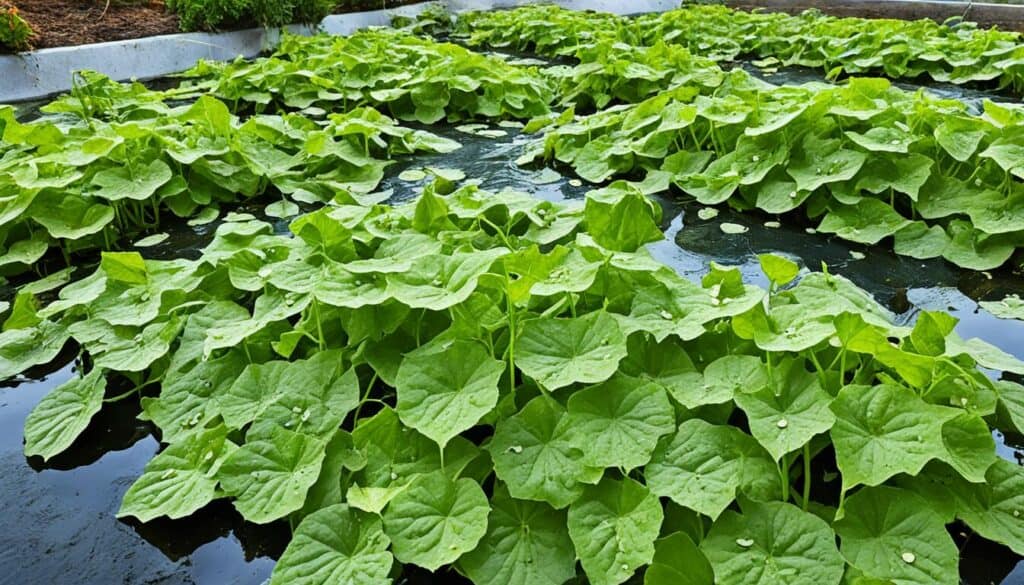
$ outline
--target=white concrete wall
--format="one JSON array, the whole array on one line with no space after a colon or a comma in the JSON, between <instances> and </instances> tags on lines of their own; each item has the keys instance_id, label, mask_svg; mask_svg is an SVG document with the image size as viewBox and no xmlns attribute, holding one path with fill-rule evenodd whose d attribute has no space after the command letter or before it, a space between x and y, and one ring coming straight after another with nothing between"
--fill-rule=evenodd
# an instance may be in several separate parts
<instances>
[{"instance_id":1,"label":"white concrete wall","mask_svg":"<svg viewBox=\"0 0 1024 585\"><path fill-rule=\"evenodd\" d=\"M230 60L239 56L253 57L275 46L280 36L279 30L250 29L223 33L186 33L71 47L47 49L14 55L0 55L0 103L37 99L70 90L73 72L85 69L97 71L117 80L148 79L164 76L190 68L199 60ZM425 9L425 3L400 8L329 16L320 25L321 29L332 34L346 35L367 27L388 25L393 14L414 15ZM662 11L677 7L678 0L557 0L559 4L574 9L589 9L620 13ZM450 9L456 11L514 6L532 3L528 0L446 0ZM313 28L292 26L289 31L311 35Z\"/></svg>"}]
</instances>

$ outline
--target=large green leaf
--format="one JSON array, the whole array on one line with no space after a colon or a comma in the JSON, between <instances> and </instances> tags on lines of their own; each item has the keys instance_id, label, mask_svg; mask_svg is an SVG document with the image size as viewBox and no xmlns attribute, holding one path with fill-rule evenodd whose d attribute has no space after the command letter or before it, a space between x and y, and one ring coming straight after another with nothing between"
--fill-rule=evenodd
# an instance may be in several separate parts
<instances>
[{"instance_id":1,"label":"large green leaf","mask_svg":"<svg viewBox=\"0 0 1024 585\"><path fill-rule=\"evenodd\" d=\"M889 581L897 585L956 584L960 583L958 567L959 551L946 529L943 519L928 507L927 502L913 493L904 490L882 486L862 489L845 501L843 517L833 525L841 540L841 552L848 562L868 576Z\"/></svg>"},{"instance_id":2,"label":"large green leaf","mask_svg":"<svg viewBox=\"0 0 1024 585\"><path fill-rule=\"evenodd\" d=\"M282 427L275 427L266 438L249 442L233 452L221 466L218 475L225 492L235 497L234 504L243 517L252 522L261 524L270 522L302 508L308 490L317 480L325 454L325 441L291 431Z\"/></svg>"},{"instance_id":3,"label":"large green leaf","mask_svg":"<svg viewBox=\"0 0 1024 585\"><path fill-rule=\"evenodd\" d=\"M898 473L916 475L930 459L943 457L945 452L942 442L942 424L957 414L956 410L927 404L909 389L885 384L872 387L852 385L842 389L830 407L836 416L836 422L830 431L845 489L861 484L876 486Z\"/></svg>"},{"instance_id":4,"label":"large green leaf","mask_svg":"<svg viewBox=\"0 0 1024 585\"><path fill-rule=\"evenodd\" d=\"M270 583L274 585L317 585L327 583L343 583L355 585L374 585L392 583L389 574L393 561L392 554L388 550L390 543L383 530L380 518L338 503L322 509L306 517L297 528L290 543L275 567Z\"/></svg>"},{"instance_id":5,"label":"large green leaf","mask_svg":"<svg viewBox=\"0 0 1024 585\"><path fill-rule=\"evenodd\" d=\"M784 455L800 448L816 435L828 431L835 420L835 416L829 408L832 398L821 386L818 377L807 371L804 360L785 360L779 363L774 373L775 383L764 386L752 392L736 392L735 402L747 415L751 433L775 460L780 460Z\"/></svg>"},{"instance_id":6,"label":"large green leaf","mask_svg":"<svg viewBox=\"0 0 1024 585\"><path fill-rule=\"evenodd\" d=\"M486 533L490 508L486 495L474 480L466 478L453 480L439 471L417 477L407 488L392 499L383 516L385 533L391 538L395 557L402 562L415 564L432 571L453 562L465 553L474 549Z\"/></svg>"},{"instance_id":7,"label":"large green leaf","mask_svg":"<svg viewBox=\"0 0 1024 585\"><path fill-rule=\"evenodd\" d=\"M728 510L714 524L700 547L713 567L716 583L722 585L774 585L780 583L795 585L837 585L842 578L845 564L836 547L833 531L823 520L790 504L781 502L758 503L748 502L743 505L743 514Z\"/></svg>"},{"instance_id":8,"label":"large green leaf","mask_svg":"<svg viewBox=\"0 0 1024 585\"><path fill-rule=\"evenodd\" d=\"M568 401L568 424L571 429L573 443L583 454L583 464L593 467L617 467L628 470L644 465L649 461L660 437L675 431L675 418L673 408L664 390L652 383L621 375L616 375L607 381L575 393Z\"/></svg>"},{"instance_id":9,"label":"large green leaf","mask_svg":"<svg viewBox=\"0 0 1024 585\"><path fill-rule=\"evenodd\" d=\"M435 441L443 448L453 437L472 427L498 403L498 382L506 367L502 361L494 359L480 343L467 340L457 340L439 350L422 350L406 356L399 367L395 384L398 396L397 411L403 422Z\"/></svg>"},{"instance_id":10,"label":"large green leaf","mask_svg":"<svg viewBox=\"0 0 1024 585\"><path fill-rule=\"evenodd\" d=\"M738 490L750 488L754 491L765 489L758 485L766 481L771 485L777 483L777 471L769 456L755 442L753 438L734 427L713 425L699 419L691 419L681 424L674 435L661 440L644 472L648 486L654 494L669 498L681 505L716 519L734 501Z\"/></svg>"},{"instance_id":11,"label":"large green leaf","mask_svg":"<svg viewBox=\"0 0 1024 585\"><path fill-rule=\"evenodd\" d=\"M518 413L498 423L488 448L494 461L495 474L508 485L511 495L516 498L548 502L556 508L565 508L583 492L580 482L585 476L586 469L583 462L583 452L574 445L569 417L564 408L550 397L540 396L532 400Z\"/></svg>"},{"instance_id":12,"label":"large green leaf","mask_svg":"<svg viewBox=\"0 0 1024 585\"><path fill-rule=\"evenodd\" d=\"M523 372L551 391L577 382L598 383L608 379L617 370L619 361L627 355L626 339L616 320L604 311L596 311L577 318L556 318L544 317L524 322L516 344L515 363Z\"/></svg>"},{"instance_id":13,"label":"large green leaf","mask_svg":"<svg viewBox=\"0 0 1024 585\"><path fill-rule=\"evenodd\" d=\"M639 568L651 562L655 552L654 541L657 537L663 518L663 512L657 497L641 484L630 479L618 480L606 478L596 485L587 487L581 497L570 506L568 516L569 533L590 583L597 585L616 585L625 581Z\"/></svg>"},{"instance_id":14,"label":"large green leaf","mask_svg":"<svg viewBox=\"0 0 1024 585\"><path fill-rule=\"evenodd\" d=\"M62 324L47 320L43 320L33 327L4 330L0 335L0 380L5 380L14 376L33 366L47 363L54 359L64 347L70 336L66 327Z\"/></svg>"},{"instance_id":15,"label":"large green leaf","mask_svg":"<svg viewBox=\"0 0 1024 585\"><path fill-rule=\"evenodd\" d=\"M107 382L103 370L95 368L84 376L77 376L54 389L38 403L25 420L25 444L24 451L26 456L41 456L45 459L50 459L67 449L86 428L94 415L101 409Z\"/></svg>"},{"instance_id":16,"label":"large green leaf","mask_svg":"<svg viewBox=\"0 0 1024 585\"><path fill-rule=\"evenodd\" d=\"M169 166L161 160L154 160L146 165L132 165L104 170L95 175L92 182L98 189L91 194L95 197L111 201L119 201L125 199L140 201L153 197L159 187L171 180L173 174Z\"/></svg>"},{"instance_id":17,"label":"large green leaf","mask_svg":"<svg viewBox=\"0 0 1024 585\"><path fill-rule=\"evenodd\" d=\"M656 541L654 558L644 574L644 585L713 585L715 581L712 568L706 557L684 532L677 532Z\"/></svg>"},{"instance_id":18,"label":"large green leaf","mask_svg":"<svg viewBox=\"0 0 1024 585\"><path fill-rule=\"evenodd\" d=\"M507 487L499 484L491 498L487 532L477 547L459 558L459 566L475 584L505 583L511 585L560 585L575 576L575 551L566 527L566 512L551 509L547 504L514 499L509 495Z\"/></svg>"},{"instance_id":19,"label":"large green leaf","mask_svg":"<svg viewBox=\"0 0 1024 585\"><path fill-rule=\"evenodd\" d=\"M661 214L660 206L650 201L636 188L624 182L616 182L607 188L587 193L584 215L588 231L599 245L612 250L632 252L647 243L662 240L664 236L658 226Z\"/></svg>"},{"instance_id":20,"label":"large green leaf","mask_svg":"<svg viewBox=\"0 0 1024 585\"><path fill-rule=\"evenodd\" d=\"M959 507L958 516L972 529L985 538L1005 544L1018 554L1024 554L1024 524L1021 520L1024 507L1024 469L1012 462L999 459L986 472L985 482L980 484L958 483L956 487L956 495Z\"/></svg>"},{"instance_id":21,"label":"large green leaf","mask_svg":"<svg viewBox=\"0 0 1024 585\"><path fill-rule=\"evenodd\" d=\"M161 516L176 519L188 516L217 498L217 472L227 457L238 448L227 437L227 429L222 425L193 435L183 441L171 445L155 457L147 464L142 476L125 493L118 517L133 516L144 523Z\"/></svg>"}]
</instances>

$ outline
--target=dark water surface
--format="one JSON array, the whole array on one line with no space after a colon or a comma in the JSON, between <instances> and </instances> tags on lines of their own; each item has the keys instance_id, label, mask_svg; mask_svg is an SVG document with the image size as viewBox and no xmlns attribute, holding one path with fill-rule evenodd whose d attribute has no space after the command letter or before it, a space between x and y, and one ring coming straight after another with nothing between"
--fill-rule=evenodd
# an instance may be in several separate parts
<instances>
[{"instance_id":1,"label":"dark water surface","mask_svg":"<svg viewBox=\"0 0 1024 585\"><path fill-rule=\"evenodd\" d=\"M188 519L140 524L115 519L121 497L159 447L146 423L134 421L139 407L129 401L107 405L72 449L47 464L22 456L22 428L25 417L48 391L73 376L73 355L66 355L56 363L0 390L0 504L4 511L0 526L0 585L135 584L260 585L266 581L289 536L286 524L259 526L244 522L228 503L215 503ZM795 220L774 229L763 224L773 218L752 213L740 214L725 209L708 221L697 218L698 205L680 205L669 197L660 199L665 211L666 240L651 246L652 254L690 278L700 278L713 262L739 266L749 281L765 285L755 255L770 251L788 256L815 271L824 263L875 295L907 324L923 309L949 310L960 319L958 330L963 337L979 337L1024 360L1024 322L999 320L978 307L977 300L996 300L1023 287L1024 277L1000 270L988 276L961 270L941 261L923 261L900 257L882 247L865 247L807 231ZM466 134L447 127L430 130L464 143L456 153L403 158L389 169L381 189L393 189L393 202L412 198L423 184L399 180L400 171L428 166L460 169L491 191L512 188L550 200L582 197L587 188L533 169L519 168L514 161L529 138L508 127L509 136L495 139ZM968 585L1024 584L1024 567L1008 548L968 538L963 548L962 575ZM211 238L217 224L190 227L182 222L169 226L170 240L141 252L149 258L195 256ZM1020 462L1024 457L1021 438L998 435L1001 456ZM409 572L403 581L412 584L463 583L457 576ZM748 227L745 234L727 235L719 228L724 221ZM260 215L264 202L246 204L235 210ZM286 232L288 220L273 220L279 232ZM851 252L865 255L859 261Z\"/></svg>"}]
</instances>

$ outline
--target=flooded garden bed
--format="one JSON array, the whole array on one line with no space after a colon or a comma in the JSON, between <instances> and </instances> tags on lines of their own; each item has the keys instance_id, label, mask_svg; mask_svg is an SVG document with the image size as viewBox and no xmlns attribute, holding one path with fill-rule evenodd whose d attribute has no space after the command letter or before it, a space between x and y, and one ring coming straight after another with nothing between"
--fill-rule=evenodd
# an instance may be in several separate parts
<instances>
[{"instance_id":1,"label":"flooded garden bed","mask_svg":"<svg viewBox=\"0 0 1024 585\"><path fill-rule=\"evenodd\" d=\"M17 582L233 583L681 583L1014 583L1022 577L1024 309L1024 190L1017 158L1022 114L1010 68L1002 88L828 74L784 55L751 63L672 34L694 9L630 18L539 7L450 17L439 12L347 37L287 38L270 58L203 65L150 88L84 74L75 91L50 103L0 110L6 286L0 352L5 576Z\"/></svg>"}]
</instances>

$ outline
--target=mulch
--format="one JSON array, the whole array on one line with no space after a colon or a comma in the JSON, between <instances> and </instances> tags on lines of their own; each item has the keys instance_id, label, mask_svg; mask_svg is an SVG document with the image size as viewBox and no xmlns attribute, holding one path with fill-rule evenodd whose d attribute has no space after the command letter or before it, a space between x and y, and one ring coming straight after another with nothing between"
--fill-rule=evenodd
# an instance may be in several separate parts
<instances>
[{"instance_id":1,"label":"mulch","mask_svg":"<svg viewBox=\"0 0 1024 585\"><path fill-rule=\"evenodd\" d=\"M168 12L162 1L156 0L133 5L123 4L111 1L109 5L103 0L14 0L21 15L33 28L36 34L32 41L33 48L58 47L138 38L179 32L177 16Z\"/></svg>"},{"instance_id":2,"label":"mulch","mask_svg":"<svg viewBox=\"0 0 1024 585\"><path fill-rule=\"evenodd\" d=\"M20 14L33 28L36 33L31 42L33 48L37 49L133 39L180 32L177 16L167 11L163 0L152 0L134 3L100 0L13 0ZM416 3L423 0L357 0L336 11L340 13L393 7Z\"/></svg>"}]
</instances>

